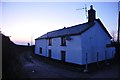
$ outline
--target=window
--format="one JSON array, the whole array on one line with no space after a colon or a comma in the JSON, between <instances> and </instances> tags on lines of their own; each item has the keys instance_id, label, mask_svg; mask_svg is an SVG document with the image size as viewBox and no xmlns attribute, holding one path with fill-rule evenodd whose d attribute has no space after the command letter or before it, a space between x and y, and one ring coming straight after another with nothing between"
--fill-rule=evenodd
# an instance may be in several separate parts
<instances>
[{"instance_id":1,"label":"window","mask_svg":"<svg viewBox=\"0 0 120 80\"><path fill-rule=\"evenodd\" d=\"M61 46L66 46L66 38L65 37L61 37Z\"/></svg>"},{"instance_id":2,"label":"window","mask_svg":"<svg viewBox=\"0 0 120 80\"><path fill-rule=\"evenodd\" d=\"M42 54L42 48L40 46L40 54Z\"/></svg>"},{"instance_id":3,"label":"window","mask_svg":"<svg viewBox=\"0 0 120 80\"><path fill-rule=\"evenodd\" d=\"M52 38L49 38L49 46L53 45L52 44Z\"/></svg>"}]
</instances>

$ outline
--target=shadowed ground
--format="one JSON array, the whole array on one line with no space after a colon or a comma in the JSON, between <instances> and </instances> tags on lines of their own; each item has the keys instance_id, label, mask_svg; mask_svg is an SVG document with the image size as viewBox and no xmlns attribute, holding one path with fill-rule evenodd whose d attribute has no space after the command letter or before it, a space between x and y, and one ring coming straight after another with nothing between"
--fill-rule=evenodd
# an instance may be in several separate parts
<instances>
[{"instance_id":1,"label":"shadowed ground","mask_svg":"<svg viewBox=\"0 0 120 80\"><path fill-rule=\"evenodd\" d=\"M47 59L43 57L36 55L34 55L29 51L24 53L20 56L20 59L22 63L23 66L22 67L23 72L24 70L23 75L24 73L23 78L29 78L27 77L32 78L118 78L119 75L118 70L118 65L116 64L114 64L100 68L99 69L95 71L95 69L94 71L95 67L89 69L94 69L89 71L91 72L86 73L82 72L81 69L81 68L74 66L70 66L66 64L62 64L59 62L57 62L53 60Z\"/></svg>"},{"instance_id":2,"label":"shadowed ground","mask_svg":"<svg viewBox=\"0 0 120 80\"><path fill-rule=\"evenodd\" d=\"M9 38L3 35L2 42L2 79L9 80L7 79L16 78L16 79L20 78L24 79L25 78L35 79L44 78L118 78L119 76L119 67L117 63L113 63L108 66L101 66L98 68L95 66L88 66L89 70L89 72L85 73L82 72L82 70L84 67L85 66L81 67L77 65L64 63L63 63L59 61L53 60L40 56L34 54L33 52L34 46L27 46L17 45L12 42L11 42Z\"/></svg>"}]
</instances>

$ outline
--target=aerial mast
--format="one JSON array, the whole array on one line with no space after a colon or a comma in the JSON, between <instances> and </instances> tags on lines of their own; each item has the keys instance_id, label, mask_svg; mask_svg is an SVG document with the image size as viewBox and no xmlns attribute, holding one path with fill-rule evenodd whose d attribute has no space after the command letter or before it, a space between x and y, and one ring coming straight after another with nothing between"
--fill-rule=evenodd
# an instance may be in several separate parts
<instances>
[{"instance_id":1,"label":"aerial mast","mask_svg":"<svg viewBox=\"0 0 120 80\"><path fill-rule=\"evenodd\" d=\"M75 10L80 10L84 9L85 11L86 19L88 19L87 14L87 5L85 3L85 7L77 9Z\"/></svg>"},{"instance_id":2,"label":"aerial mast","mask_svg":"<svg viewBox=\"0 0 120 80\"><path fill-rule=\"evenodd\" d=\"M32 35L31 37L31 47L32 45Z\"/></svg>"}]
</instances>

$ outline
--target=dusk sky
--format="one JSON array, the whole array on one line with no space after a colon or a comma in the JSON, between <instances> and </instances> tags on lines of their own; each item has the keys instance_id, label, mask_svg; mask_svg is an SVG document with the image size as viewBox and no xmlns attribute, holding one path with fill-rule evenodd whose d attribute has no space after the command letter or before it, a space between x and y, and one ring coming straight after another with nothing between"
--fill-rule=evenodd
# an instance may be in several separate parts
<instances>
[{"instance_id":1,"label":"dusk sky","mask_svg":"<svg viewBox=\"0 0 120 80\"><path fill-rule=\"evenodd\" d=\"M84 9L78 10L75 9L84 8L86 3L88 11L90 7L90 5L93 5L93 7L96 11L96 18L99 18L110 33L114 32L113 31L117 33L118 15L118 2L79 2L1 2L0 5L0 10L2 10L2 13L0 13L0 18L2 18L0 22L0 26L2 33L6 35L7 36L11 36L10 38L14 43L19 44L23 44L27 45L28 42L31 43L31 37L34 45L34 39L41 36L46 33L55 30L60 29L64 27L70 27L74 25L81 24L87 22L85 11Z\"/></svg>"}]
</instances>

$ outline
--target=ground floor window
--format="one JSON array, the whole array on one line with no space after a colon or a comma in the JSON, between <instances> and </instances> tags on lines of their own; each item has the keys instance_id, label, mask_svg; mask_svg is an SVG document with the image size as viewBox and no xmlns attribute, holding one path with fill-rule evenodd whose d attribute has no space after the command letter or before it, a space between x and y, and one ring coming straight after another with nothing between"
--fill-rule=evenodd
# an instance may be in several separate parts
<instances>
[{"instance_id":1,"label":"ground floor window","mask_svg":"<svg viewBox=\"0 0 120 80\"><path fill-rule=\"evenodd\" d=\"M40 54L42 54L42 48L40 46Z\"/></svg>"}]
</instances>

